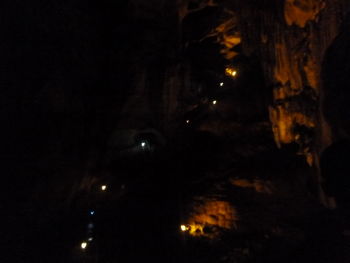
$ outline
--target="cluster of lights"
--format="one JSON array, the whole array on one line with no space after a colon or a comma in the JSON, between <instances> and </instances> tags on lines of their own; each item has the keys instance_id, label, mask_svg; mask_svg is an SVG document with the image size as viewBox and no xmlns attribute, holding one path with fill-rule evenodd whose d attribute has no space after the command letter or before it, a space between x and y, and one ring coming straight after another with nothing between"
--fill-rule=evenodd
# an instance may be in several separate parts
<instances>
[{"instance_id":1,"label":"cluster of lights","mask_svg":"<svg viewBox=\"0 0 350 263\"><path fill-rule=\"evenodd\" d=\"M238 73L237 70L230 66L225 68L225 75L235 78L233 77L236 77ZM212 105L216 105L218 102L217 100L213 100L211 101ZM219 86L222 87L226 84L223 82L219 82ZM144 148L146 144L144 143L146 142L142 142L141 144L142 148ZM184 122L186 122L186 124L190 124L190 120L188 119Z\"/></svg>"},{"instance_id":2,"label":"cluster of lights","mask_svg":"<svg viewBox=\"0 0 350 263\"><path fill-rule=\"evenodd\" d=\"M232 67L229 67L225 68L225 74L230 77L235 78L237 76L238 72ZM189 225L182 224L180 225L180 229L182 232L186 232L188 231L192 232L193 229ZM219 102L216 100L212 100L212 105L215 105ZM219 85L221 87L223 87L225 83L224 82L220 82ZM188 118L186 121L187 124L190 124L190 120ZM198 227L197 228L202 230L203 232L202 226ZM141 146L144 147L144 145ZM194 229L196 229L195 227Z\"/></svg>"},{"instance_id":3,"label":"cluster of lights","mask_svg":"<svg viewBox=\"0 0 350 263\"><path fill-rule=\"evenodd\" d=\"M232 77L236 77L238 72L233 68L231 67L227 67L225 70L225 74L228 76Z\"/></svg>"},{"instance_id":4,"label":"cluster of lights","mask_svg":"<svg viewBox=\"0 0 350 263\"><path fill-rule=\"evenodd\" d=\"M90 221L87 226L87 231L88 235L87 241L86 239L82 241L81 241L80 245L80 249L83 251L87 250L89 246L89 242L90 244L94 239L93 234L94 224ZM95 210L92 210L88 211L88 213L91 217L92 219L96 212ZM105 184L101 185L100 186L101 191L106 191L107 189L107 185ZM121 189L125 189L125 184L122 184L121 187Z\"/></svg>"},{"instance_id":5,"label":"cluster of lights","mask_svg":"<svg viewBox=\"0 0 350 263\"><path fill-rule=\"evenodd\" d=\"M225 70L225 74L228 76L232 77L236 77L237 76L237 72L234 68L230 67L227 67ZM180 229L182 232L186 232L190 230L191 229L190 226L182 224L181 226L180 224ZM81 249L84 250L87 248L88 244L85 240L81 244ZM101 185L101 189L102 191L106 191L107 189L107 185ZM146 142L144 141L142 141L140 145L141 145L142 149L146 147ZM89 231L91 231L93 227L93 225L91 222L88 226ZM224 86L224 82L220 82L218 86L222 87ZM213 100L211 104L215 105L217 104L217 100ZM95 211L91 210L90 213L91 217L92 216L95 214ZM93 237L89 237L88 240L89 242L93 241ZM190 120L188 118L185 123L190 124Z\"/></svg>"},{"instance_id":6,"label":"cluster of lights","mask_svg":"<svg viewBox=\"0 0 350 263\"><path fill-rule=\"evenodd\" d=\"M93 240L92 234L94 226L94 224L90 222L87 227L88 231L88 236L89 236L87 241L83 241L80 245L80 246L82 250L86 250L88 246L88 242L92 242ZM90 211L89 212L90 216L92 216L96 213L94 212L96 211L92 210Z\"/></svg>"},{"instance_id":7,"label":"cluster of lights","mask_svg":"<svg viewBox=\"0 0 350 263\"><path fill-rule=\"evenodd\" d=\"M88 239L81 242L80 246L81 250L85 251L88 247L89 242L92 242L94 239L92 235L93 230L94 226L95 225L91 222L87 225ZM101 191L105 191L107 190L107 186L108 185L104 184L100 186ZM90 216L94 216L95 214L95 210L91 210L88 212Z\"/></svg>"}]
</instances>

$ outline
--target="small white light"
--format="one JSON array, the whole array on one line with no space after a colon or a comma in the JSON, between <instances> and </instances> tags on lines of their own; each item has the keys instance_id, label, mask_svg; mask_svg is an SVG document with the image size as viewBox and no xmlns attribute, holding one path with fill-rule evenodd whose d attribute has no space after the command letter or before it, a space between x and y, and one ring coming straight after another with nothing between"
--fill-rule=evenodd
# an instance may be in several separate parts
<instances>
[{"instance_id":1,"label":"small white light","mask_svg":"<svg viewBox=\"0 0 350 263\"><path fill-rule=\"evenodd\" d=\"M146 146L146 143L145 142L141 142L141 146L144 147Z\"/></svg>"},{"instance_id":2,"label":"small white light","mask_svg":"<svg viewBox=\"0 0 350 263\"><path fill-rule=\"evenodd\" d=\"M87 246L87 242L82 242L81 245L81 249L85 250Z\"/></svg>"},{"instance_id":3,"label":"small white light","mask_svg":"<svg viewBox=\"0 0 350 263\"><path fill-rule=\"evenodd\" d=\"M186 225L181 225L180 227L181 231L185 232L186 230L187 232L188 228Z\"/></svg>"},{"instance_id":4,"label":"small white light","mask_svg":"<svg viewBox=\"0 0 350 263\"><path fill-rule=\"evenodd\" d=\"M221 87L225 85L224 84L222 81L220 84Z\"/></svg>"},{"instance_id":5,"label":"small white light","mask_svg":"<svg viewBox=\"0 0 350 263\"><path fill-rule=\"evenodd\" d=\"M88 240L89 242L93 241L93 237L89 237Z\"/></svg>"},{"instance_id":6,"label":"small white light","mask_svg":"<svg viewBox=\"0 0 350 263\"><path fill-rule=\"evenodd\" d=\"M213 105L216 105L217 103L216 99L215 101L214 99L212 102Z\"/></svg>"},{"instance_id":7,"label":"small white light","mask_svg":"<svg viewBox=\"0 0 350 263\"><path fill-rule=\"evenodd\" d=\"M102 185L101 188L102 191L104 191L108 188L107 187L106 185Z\"/></svg>"},{"instance_id":8,"label":"small white light","mask_svg":"<svg viewBox=\"0 0 350 263\"><path fill-rule=\"evenodd\" d=\"M92 210L91 212L90 210L90 215L94 215L95 213L96 212Z\"/></svg>"},{"instance_id":9,"label":"small white light","mask_svg":"<svg viewBox=\"0 0 350 263\"><path fill-rule=\"evenodd\" d=\"M186 120L186 123L189 124L190 122L190 120Z\"/></svg>"}]
</instances>

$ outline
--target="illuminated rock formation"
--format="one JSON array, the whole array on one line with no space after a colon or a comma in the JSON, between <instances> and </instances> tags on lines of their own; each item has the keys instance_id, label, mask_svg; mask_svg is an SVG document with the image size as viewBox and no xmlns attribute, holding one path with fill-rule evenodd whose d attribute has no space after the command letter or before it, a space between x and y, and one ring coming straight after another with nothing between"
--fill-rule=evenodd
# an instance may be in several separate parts
<instances>
[{"instance_id":1,"label":"illuminated rock formation","mask_svg":"<svg viewBox=\"0 0 350 263\"><path fill-rule=\"evenodd\" d=\"M271 182L267 181L258 180L258 179L253 180L241 179L231 179L230 181L232 185L243 188L249 188L253 189L257 192L259 193L263 193L272 194L274 188Z\"/></svg>"},{"instance_id":2,"label":"illuminated rock formation","mask_svg":"<svg viewBox=\"0 0 350 263\"><path fill-rule=\"evenodd\" d=\"M306 22L312 21L316 19L319 13L325 6L325 1L317 0L316 1L310 0L286 0L285 2L285 6L284 13L285 19L288 25L292 25L294 24L300 27L304 27L308 23Z\"/></svg>"},{"instance_id":3,"label":"illuminated rock formation","mask_svg":"<svg viewBox=\"0 0 350 263\"><path fill-rule=\"evenodd\" d=\"M228 1L224 3L217 2L217 6L224 10L218 20L218 24L210 31L206 37L216 37L218 43L222 46L221 53L227 59L228 64L238 55L236 47L240 46L243 54L248 56L253 55L259 57L264 73L266 84L271 90L273 101L269 108L271 125L275 138L276 144L280 147L285 144L295 143L299 144L299 153L305 155L310 165L314 165L315 153L326 145L330 143L329 131L320 113L320 102L322 97L321 66L326 51L338 33L348 4L341 0L287 0L283 1L261 1L257 2L251 1ZM195 1L199 7L212 6L215 3L204 1ZM197 12L200 8L191 11Z\"/></svg>"},{"instance_id":4,"label":"illuminated rock formation","mask_svg":"<svg viewBox=\"0 0 350 263\"><path fill-rule=\"evenodd\" d=\"M319 112L322 90L320 78L321 70L321 65L325 52L338 33L345 10L343 1L299 1L287 0L283 2L275 2L274 6L268 6L265 2L255 7L247 4L238 15L240 21L240 31L242 35L243 50L248 54L258 53L262 61L266 82L273 90L273 103L270 108L270 118L277 145L289 144L295 142L300 146L299 153L304 154L310 165L314 164L313 154L329 142L328 133ZM280 7L284 11L283 18L277 11ZM239 11L240 5L235 6ZM244 21L255 21L250 23Z\"/></svg>"},{"instance_id":5,"label":"illuminated rock formation","mask_svg":"<svg viewBox=\"0 0 350 263\"><path fill-rule=\"evenodd\" d=\"M228 201L224 201L204 200L206 201L196 203L196 204L191 215L187 221L186 229L190 235L195 236L204 236L210 238L216 237L220 234L220 230L227 230L234 229L238 220L238 216L236 211Z\"/></svg>"}]
</instances>

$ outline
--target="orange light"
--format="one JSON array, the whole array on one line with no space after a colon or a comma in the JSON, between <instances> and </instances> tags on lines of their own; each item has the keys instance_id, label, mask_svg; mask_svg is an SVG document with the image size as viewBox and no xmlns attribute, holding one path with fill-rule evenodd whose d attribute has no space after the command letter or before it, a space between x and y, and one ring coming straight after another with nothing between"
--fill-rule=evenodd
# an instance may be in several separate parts
<instances>
[{"instance_id":1,"label":"orange light","mask_svg":"<svg viewBox=\"0 0 350 263\"><path fill-rule=\"evenodd\" d=\"M228 76L232 77L236 77L238 72L233 68L231 67L227 67L225 70L225 74Z\"/></svg>"}]
</instances>

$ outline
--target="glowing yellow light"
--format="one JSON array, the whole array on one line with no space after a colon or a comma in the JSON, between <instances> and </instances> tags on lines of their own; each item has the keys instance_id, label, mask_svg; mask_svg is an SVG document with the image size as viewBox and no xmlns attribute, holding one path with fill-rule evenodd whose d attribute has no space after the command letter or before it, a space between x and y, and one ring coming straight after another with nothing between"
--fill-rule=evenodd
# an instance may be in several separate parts
<instances>
[{"instance_id":1,"label":"glowing yellow light","mask_svg":"<svg viewBox=\"0 0 350 263\"><path fill-rule=\"evenodd\" d=\"M181 230L181 231L185 232L186 231L189 229L186 225L182 225L180 226Z\"/></svg>"},{"instance_id":2,"label":"glowing yellow light","mask_svg":"<svg viewBox=\"0 0 350 263\"><path fill-rule=\"evenodd\" d=\"M87 245L87 242L82 242L81 245L81 249L84 249L82 250L86 249Z\"/></svg>"},{"instance_id":3,"label":"glowing yellow light","mask_svg":"<svg viewBox=\"0 0 350 263\"><path fill-rule=\"evenodd\" d=\"M225 85L224 84L222 81L220 84L221 87Z\"/></svg>"},{"instance_id":4,"label":"glowing yellow light","mask_svg":"<svg viewBox=\"0 0 350 263\"><path fill-rule=\"evenodd\" d=\"M214 99L212 102L213 105L216 105L217 103L216 99L215 101Z\"/></svg>"},{"instance_id":5,"label":"glowing yellow light","mask_svg":"<svg viewBox=\"0 0 350 263\"><path fill-rule=\"evenodd\" d=\"M107 187L106 185L102 185L101 188L102 191L104 191L108 188Z\"/></svg>"},{"instance_id":6,"label":"glowing yellow light","mask_svg":"<svg viewBox=\"0 0 350 263\"><path fill-rule=\"evenodd\" d=\"M190 122L190 120L186 120L186 123L189 124Z\"/></svg>"},{"instance_id":7,"label":"glowing yellow light","mask_svg":"<svg viewBox=\"0 0 350 263\"><path fill-rule=\"evenodd\" d=\"M225 69L225 73L227 76L234 77L237 75L237 71L234 69L230 67L229 67Z\"/></svg>"}]
</instances>

